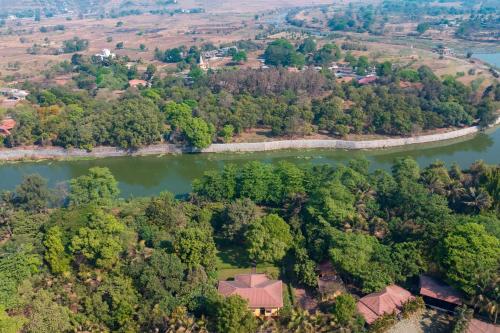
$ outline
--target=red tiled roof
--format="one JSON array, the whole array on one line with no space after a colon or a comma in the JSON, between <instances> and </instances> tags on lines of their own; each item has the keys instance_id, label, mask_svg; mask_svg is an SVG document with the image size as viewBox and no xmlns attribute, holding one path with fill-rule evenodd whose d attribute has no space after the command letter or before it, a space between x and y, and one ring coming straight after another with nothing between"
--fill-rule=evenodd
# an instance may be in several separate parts
<instances>
[{"instance_id":1,"label":"red tiled roof","mask_svg":"<svg viewBox=\"0 0 500 333\"><path fill-rule=\"evenodd\" d=\"M471 320L468 325L467 329L465 333L500 333L500 326L498 325L491 324L475 319L471 319Z\"/></svg>"},{"instance_id":2,"label":"red tiled roof","mask_svg":"<svg viewBox=\"0 0 500 333\"><path fill-rule=\"evenodd\" d=\"M132 87L136 87L140 85L144 86L145 88L147 85L147 81L143 80L135 79L129 81L129 85Z\"/></svg>"},{"instance_id":3,"label":"red tiled roof","mask_svg":"<svg viewBox=\"0 0 500 333\"><path fill-rule=\"evenodd\" d=\"M10 135L10 130L11 130L15 127L16 123L16 121L12 119L8 118L9 119L5 119L0 122L0 132L2 132L6 134L6 135Z\"/></svg>"},{"instance_id":4,"label":"red tiled roof","mask_svg":"<svg viewBox=\"0 0 500 333\"><path fill-rule=\"evenodd\" d=\"M372 293L360 299L357 304L357 311L364 317L365 321L369 324L373 323L376 319L384 314L389 314L394 312L398 312L403 303L414 298L408 291L396 285L387 286L383 291L376 293Z\"/></svg>"},{"instance_id":5,"label":"red tiled roof","mask_svg":"<svg viewBox=\"0 0 500 333\"><path fill-rule=\"evenodd\" d=\"M369 84L376 81L377 79L377 77L375 76L368 76L363 78L359 80L358 79L358 83L362 85Z\"/></svg>"},{"instance_id":6,"label":"red tiled roof","mask_svg":"<svg viewBox=\"0 0 500 333\"><path fill-rule=\"evenodd\" d=\"M451 287L437 280L425 275L420 275L420 293L421 295L441 300L452 304L461 305L462 303L461 299L462 295L458 291Z\"/></svg>"},{"instance_id":7,"label":"red tiled roof","mask_svg":"<svg viewBox=\"0 0 500 333\"><path fill-rule=\"evenodd\" d=\"M218 290L223 296L238 295L247 300L250 308L279 308L283 307L282 284L281 280L269 280L265 274L246 274L235 276L235 281L219 281Z\"/></svg>"}]
</instances>

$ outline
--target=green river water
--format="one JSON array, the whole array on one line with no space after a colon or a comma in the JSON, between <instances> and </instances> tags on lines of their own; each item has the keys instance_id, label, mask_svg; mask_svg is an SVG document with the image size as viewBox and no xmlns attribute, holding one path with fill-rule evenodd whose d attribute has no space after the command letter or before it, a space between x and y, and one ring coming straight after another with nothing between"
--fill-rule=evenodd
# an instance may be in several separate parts
<instances>
[{"instance_id":1,"label":"green river water","mask_svg":"<svg viewBox=\"0 0 500 333\"><path fill-rule=\"evenodd\" d=\"M363 156L370 160L372 169L379 168L388 169L393 161L398 157L409 156L415 158L422 167L437 160L445 161L447 165L456 162L465 167L480 159L492 164L500 164L500 129L496 128L474 136L453 141L448 141L432 144L416 145L386 150L360 151L328 150L321 149L309 150L292 150L254 153L202 154L171 155L136 157L120 157L85 160L48 161L9 163L0 164L0 190L12 189L22 181L23 175L38 173L49 180L49 185L53 187L70 179L83 174L90 168L95 166L108 167L120 183L122 197L152 195L164 191L170 191L179 196L190 191L192 179L199 177L207 170L222 168L227 162L240 165L252 160L274 163L283 160L298 164L336 164L346 162L351 158Z\"/></svg>"}]
</instances>

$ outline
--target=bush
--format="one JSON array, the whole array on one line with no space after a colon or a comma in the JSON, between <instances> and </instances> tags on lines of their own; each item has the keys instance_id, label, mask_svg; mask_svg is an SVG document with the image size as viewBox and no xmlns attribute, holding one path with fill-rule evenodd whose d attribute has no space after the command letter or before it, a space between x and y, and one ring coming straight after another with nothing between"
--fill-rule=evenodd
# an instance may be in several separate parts
<instances>
[{"instance_id":1,"label":"bush","mask_svg":"<svg viewBox=\"0 0 500 333\"><path fill-rule=\"evenodd\" d=\"M374 333L382 333L386 331L387 329L396 324L397 320L396 314L392 313L394 314L388 314L384 315L376 320L370 327L369 332Z\"/></svg>"},{"instance_id":2,"label":"bush","mask_svg":"<svg viewBox=\"0 0 500 333\"><path fill-rule=\"evenodd\" d=\"M424 309L425 305L424 301L422 297L417 297L413 300L410 300L403 304L402 309L402 315L404 318L408 318L413 314L418 312Z\"/></svg>"}]
</instances>

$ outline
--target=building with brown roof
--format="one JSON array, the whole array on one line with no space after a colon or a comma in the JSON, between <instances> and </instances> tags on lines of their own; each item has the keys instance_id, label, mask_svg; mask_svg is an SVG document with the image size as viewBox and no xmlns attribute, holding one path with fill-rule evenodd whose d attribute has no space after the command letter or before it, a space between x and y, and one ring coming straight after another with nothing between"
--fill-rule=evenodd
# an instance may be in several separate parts
<instances>
[{"instance_id":1,"label":"building with brown roof","mask_svg":"<svg viewBox=\"0 0 500 333\"><path fill-rule=\"evenodd\" d=\"M420 275L420 294L428 305L440 308L445 310L452 311L457 306L462 304L461 300L463 296L462 294L452 287L436 279L426 275Z\"/></svg>"},{"instance_id":2,"label":"building with brown roof","mask_svg":"<svg viewBox=\"0 0 500 333\"><path fill-rule=\"evenodd\" d=\"M265 274L243 274L241 275L236 275L234 281L219 281L218 288L219 293L224 296L238 295L248 301L249 309L257 316L271 316L276 315L277 311L283 307L283 289L281 280L269 280Z\"/></svg>"},{"instance_id":3,"label":"building with brown roof","mask_svg":"<svg viewBox=\"0 0 500 333\"><path fill-rule=\"evenodd\" d=\"M377 77L373 75L368 75L370 76L366 76L358 80L358 83L361 85L367 85L373 83L377 81Z\"/></svg>"},{"instance_id":4,"label":"building with brown roof","mask_svg":"<svg viewBox=\"0 0 500 333\"><path fill-rule=\"evenodd\" d=\"M140 86L146 87L148 86L148 82L144 80L136 79L132 79L134 80L130 80L129 83L130 87L134 87L136 88Z\"/></svg>"},{"instance_id":5,"label":"building with brown roof","mask_svg":"<svg viewBox=\"0 0 500 333\"><path fill-rule=\"evenodd\" d=\"M488 323L475 319L471 319L469 322L466 330L465 333L500 333L500 326L498 325Z\"/></svg>"},{"instance_id":6,"label":"building with brown roof","mask_svg":"<svg viewBox=\"0 0 500 333\"><path fill-rule=\"evenodd\" d=\"M391 285L386 287L380 292L367 295L359 300L357 304L357 310L363 317L368 324L371 324L385 314L400 313L403 304L414 299L414 296L408 291L396 285Z\"/></svg>"},{"instance_id":7,"label":"building with brown roof","mask_svg":"<svg viewBox=\"0 0 500 333\"><path fill-rule=\"evenodd\" d=\"M14 119L8 118L1 121L0 122L0 135L2 135L7 136L11 134L10 131L11 130L16 126L16 122Z\"/></svg>"}]
</instances>

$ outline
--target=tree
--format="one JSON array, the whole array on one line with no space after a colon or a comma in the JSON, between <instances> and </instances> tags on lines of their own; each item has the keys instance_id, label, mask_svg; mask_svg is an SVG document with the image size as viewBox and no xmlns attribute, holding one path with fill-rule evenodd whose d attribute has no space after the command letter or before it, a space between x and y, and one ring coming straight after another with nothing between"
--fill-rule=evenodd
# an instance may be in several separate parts
<instances>
[{"instance_id":1,"label":"tree","mask_svg":"<svg viewBox=\"0 0 500 333\"><path fill-rule=\"evenodd\" d=\"M183 60L181 50L177 48L173 48L173 49L166 50L164 53L163 59L159 59L159 60L163 60L164 62L171 63L177 63Z\"/></svg>"},{"instance_id":2,"label":"tree","mask_svg":"<svg viewBox=\"0 0 500 333\"><path fill-rule=\"evenodd\" d=\"M365 75L367 74L367 70L370 65L368 58L365 56L360 56L358 59L356 66L356 73L359 75Z\"/></svg>"},{"instance_id":3,"label":"tree","mask_svg":"<svg viewBox=\"0 0 500 333\"><path fill-rule=\"evenodd\" d=\"M40 212L47 209L50 198L50 193L47 187L47 181L39 175L35 174L33 175L25 176L21 185L17 186L14 194L13 201L15 206L21 209L32 212Z\"/></svg>"},{"instance_id":4,"label":"tree","mask_svg":"<svg viewBox=\"0 0 500 333\"><path fill-rule=\"evenodd\" d=\"M337 45L333 44L325 44L323 47L314 54L314 63L321 66L326 66L330 64L331 62L339 60L341 57L341 53L340 49Z\"/></svg>"},{"instance_id":5,"label":"tree","mask_svg":"<svg viewBox=\"0 0 500 333\"><path fill-rule=\"evenodd\" d=\"M111 269L119 260L120 254L123 249L121 238L125 230L124 224L113 216L104 212L101 209L95 208L86 216L86 225L80 228L77 233L71 240L70 249L73 254L79 254L98 267L107 269Z\"/></svg>"},{"instance_id":6,"label":"tree","mask_svg":"<svg viewBox=\"0 0 500 333\"><path fill-rule=\"evenodd\" d=\"M84 296L82 301L86 308L86 313L97 322L101 322L107 325L111 331L115 331L132 332L137 331L137 310L139 307L139 298L137 292L134 287L132 279L126 276L118 274L110 274L98 285L97 289L91 290Z\"/></svg>"},{"instance_id":7,"label":"tree","mask_svg":"<svg viewBox=\"0 0 500 333\"><path fill-rule=\"evenodd\" d=\"M293 271L297 279L297 282L303 285L313 288L317 287L316 263L310 259L306 249L298 246L294 246L295 258L295 262L293 266Z\"/></svg>"},{"instance_id":8,"label":"tree","mask_svg":"<svg viewBox=\"0 0 500 333\"><path fill-rule=\"evenodd\" d=\"M51 271L55 274L60 274L67 273L71 270L69 266L70 260L66 254L64 246L62 240L62 232L58 226L54 226L49 229L45 235L45 238L43 243L46 248L44 257L45 261L50 265Z\"/></svg>"},{"instance_id":9,"label":"tree","mask_svg":"<svg viewBox=\"0 0 500 333\"><path fill-rule=\"evenodd\" d=\"M391 253L392 262L393 262L395 270L395 280L398 282L406 282L407 279L414 277L420 274L426 270L426 263L423 255L416 242L405 242L401 243L398 243L393 246L393 250Z\"/></svg>"},{"instance_id":10,"label":"tree","mask_svg":"<svg viewBox=\"0 0 500 333\"><path fill-rule=\"evenodd\" d=\"M186 226L188 221L183 211L181 203L176 200L171 192L163 192L157 197L152 198L145 210L145 215L149 223L159 226L168 232L172 232L176 229L182 228Z\"/></svg>"},{"instance_id":11,"label":"tree","mask_svg":"<svg viewBox=\"0 0 500 333\"><path fill-rule=\"evenodd\" d=\"M199 197L204 199L218 202L232 199L236 196L237 176L237 171L235 165L229 164L224 166L223 172L211 171L204 172L202 179L195 179L193 182L193 190Z\"/></svg>"},{"instance_id":12,"label":"tree","mask_svg":"<svg viewBox=\"0 0 500 333\"><path fill-rule=\"evenodd\" d=\"M275 66L282 66L286 67L291 66L300 67L304 65L305 61L303 54L298 54L293 46L290 42L285 39L279 39L270 43L265 51L264 56L266 63L267 64Z\"/></svg>"},{"instance_id":13,"label":"tree","mask_svg":"<svg viewBox=\"0 0 500 333\"><path fill-rule=\"evenodd\" d=\"M147 68L144 74L144 79L148 81L153 79L151 78L155 77L154 76L157 70L156 66L153 64L148 64Z\"/></svg>"},{"instance_id":14,"label":"tree","mask_svg":"<svg viewBox=\"0 0 500 333\"><path fill-rule=\"evenodd\" d=\"M0 332L5 333L17 333L21 331L21 329L27 321L27 319L22 316L9 316L6 312L4 308L0 304Z\"/></svg>"},{"instance_id":15,"label":"tree","mask_svg":"<svg viewBox=\"0 0 500 333\"><path fill-rule=\"evenodd\" d=\"M208 147L212 143L212 139L214 135L215 131L213 125L207 122L202 119L197 117L193 117L186 125L184 129L184 133L189 143L196 148L200 149Z\"/></svg>"},{"instance_id":16,"label":"tree","mask_svg":"<svg viewBox=\"0 0 500 333\"><path fill-rule=\"evenodd\" d=\"M190 268L195 268L200 265L204 267L208 274L215 270L216 250L215 244L212 235L205 230L192 227L179 230L176 231L172 245L174 253Z\"/></svg>"},{"instance_id":17,"label":"tree","mask_svg":"<svg viewBox=\"0 0 500 333\"><path fill-rule=\"evenodd\" d=\"M421 34L422 34L427 31L430 27L430 24L427 22L422 22L417 25L416 31Z\"/></svg>"},{"instance_id":18,"label":"tree","mask_svg":"<svg viewBox=\"0 0 500 333\"><path fill-rule=\"evenodd\" d=\"M141 43L139 46L140 51L144 52L146 49L146 45Z\"/></svg>"},{"instance_id":19,"label":"tree","mask_svg":"<svg viewBox=\"0 0 500 333\"><path fill-rule=\"evenodd\" d=\"M136 279L139 285L139 289L141 293L146 299L154 304L161 304L162 309L169 313L181 304L182 299L180 297L184 284L186 265L174 254L167 254L163 249L158 249L153 251L152 255L144 262L136 265L133 269L138 271ZM190 286L192 289L194 286Z\"/></svg>"},{"instance_id":20,"label":"tree","mask_svg":"<svg viewBox=\"0 0 500 333\"><path fill-rule=\"evenodd\" d=\"M4 306L6 309L18 303L17 294L18 288L22 281L29 278L38 273L42 263L41 258L37 255L32 253L32 246L26 246L15 249L17 251L12 253L4 252L0 258L0 306Z\"/></svg>"},{"instance_id":21,"label":"tree","mask_svg":"<svg viewBox=\"0 0 500 333\"><path fill-rule=\"evenodd\" d=\"M452 233L444 239L443 248L443 255L441 259L448 279L449 279L468 295L474 295L478 286L483 278L491 273L495 274L498 270L500 259L500 241L495 237L487 233L483 226L473 223L469 223L456 226Z\"/></svg>"},{"instance_id":22,"label":"tree","mask_svg":"<svg viewBox=\"0 0 500 333\"><path fill-rule=\"evenodd\" d=\"M384 76L386 77L391 75L392 73L392 64L390 61L386 61L382 63L377 65L377 75L380 76Z\"/></svg>"},{"instance_id":23,"label":"tree","mask_svg":"<svg viewBox=\"0 0 500 333\"><path fill-rule=\"evenodd\" d=\"M124 47L124 42L118 42L115 47L117 48L115 49L123 49Z\"/></svg>"},{"instance_id":24,"label":"tree","mask_svg":"<svg viewBox=\"0 0 500 333\"><path fill-rule=\"evenodd\" d=\"M100 206L109 204L116 199L119 193L118 184L108 168L103 168L95 167L90 169L87 175L83 175L70 181L70 190L69 199L71 204L76 205L83 205L93 203Z\"/></svg>"},{"instance_id":25,"label":"tree","mask_svg":"<svg viewBox=\"0 0 500 333\"><path fill-rule=\"evenodd\" d=\"M330 257L334 266L338 268L341 273L348 278L360 284L363 291L367 293L380 290L393 282L393 268L391 264L389 256L390 252L387 247L379 243L375 237L362 234L352 233L344 233L334 232L335 241L330 250Z\"/></svg>"},{"instance_id":26,"label":"tree","mask_svg":"<svg viewBox=\"0 0 500 333\"><path fill-rule=\"evenodd\" d=\"M234 133L234 126L230 124L226 124L228 125L224 125L223 129L221 130L220 134L223 138L224 142L227 143L231 141L233 137Z\"/></svg>"},{"instance_id":27,"label":"tree","mask_svg":"<svg viewBox=\"0 0 500 333\"><path fill-rule=\"evenodd\" d=\"M110 113L112 124L108 124L109 128L110 138L111 143L117 146L128 149L134 149L146 145L150 145L161 141L164 130L164 121L156 105L150 99L133 97L129 97L121 100L112 110Z\"/></svg>"},{"instance_id":28,"label":"tree","mask_svg":"<svg viewBox=\"0 0 500 333\"><path fill-rule=\"evenodd\" d=\"M316 41L312 38L309 37L308 39L307 37L299 47L298 51L306 55L307 54L312 53L316 51L317 47Z\"/></svg>"},{"instance_id":29,"label":"tree","mask_svg":"<svg viewBox=\"0 0 500 333\"><path fill-rule=\"evenodd\" d=\"M30 291L26 294L22 295L23 301L29 309L27 319L28 319L23 329L24 332L33 333L70 332L73 327L71 323L70 316L71 312L68 308L59 304L54 300L55 295L46 290L41 289L36 291Z\"/></svg>"},{"instance_id":30,"label":"tree","mask_svg":"<svg viewBox=\"0 0 500 333\"><path fill-rule=\"evenodd\" d=\"M253 222L257 219L258 213L258 208L248 197L243 199L238 199L227 206L225 213L224 220L221 227L221 233L224 238L233 241L238 240L242 240L244 235Z\"/></svg>"},{"instance_id":31,"label":"tree","mask_svg":"<svg viewBox=\"0 0 500 333\"><path fill-rule=\"evenodd\" d=\"M335 298L335 302L333 304L331 312L336 319L341 325L345 325L349 323L353 318L356 314L356 300L351 294L345 293Z\"/></svg>"},{"instance_id":32,"label":"tree","mask_svg":"<svg viewBox=\"0 0 500 333\"><path fill-rule=\"evenodd\" d=\"M248 309L248 302L237 295L232 295L224 299L221 299L217 304L215 314L215 330L219 333L231 333L254 332L257 327L257 323L255 317Z\"/></svg>"},{"instance_id":33,"label":"tree","mask_svg":"<svg viewBox=\"0 0 500 333\"><path fill-rule=\"evenodd\" d=\"M271 214L264 217L252 225L245 237L247 242L249 258L256 262L275 262L281 260L285 255L292 243L292 238L289 225L279 216L275 214Z\"/></svg>"},{"instance_id":34,"label":"tree","mask_svg":"<svg viewBox=\"0 0 500 333\"><path fill-rule=\"evenodd\" d=\"M86 39L81 39L77 37L75 37L72 39L63 41L63 52L66 53L71 53L83 51L87 49L90 42Z\"/></svg>"},{"instance_id":35,"label":"tree","mask_svg":"<svg viewBox=\"0 0 500 333\"><path fill-rule=\"evenodd\" d=\"M232 61L238 63L242 63L247 61L248 57L247 58L247 53L244 51L237 51L232 57Z\"/></svg>"}]
</instances>

